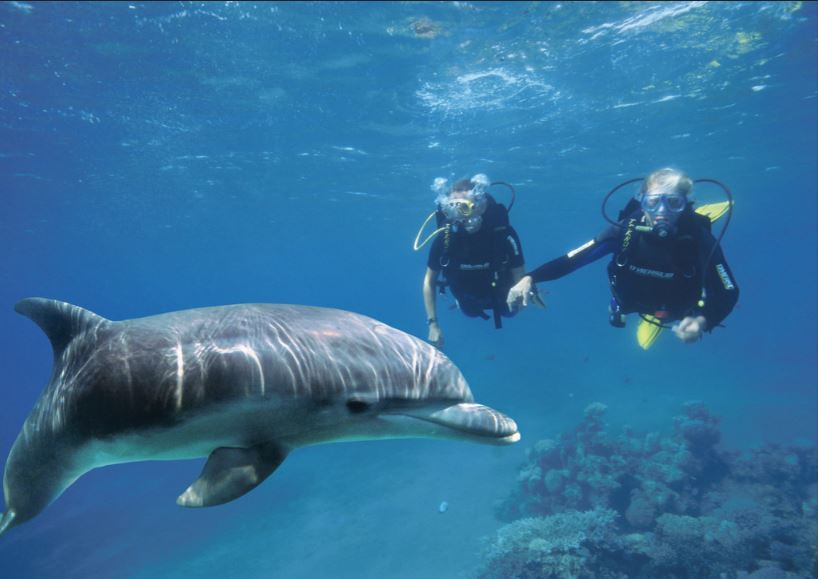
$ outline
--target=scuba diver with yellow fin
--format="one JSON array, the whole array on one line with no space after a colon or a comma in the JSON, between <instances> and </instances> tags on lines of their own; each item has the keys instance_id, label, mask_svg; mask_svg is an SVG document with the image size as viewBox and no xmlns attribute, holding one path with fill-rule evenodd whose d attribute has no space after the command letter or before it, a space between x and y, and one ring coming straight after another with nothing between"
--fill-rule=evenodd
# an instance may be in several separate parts
<instances>
[{"instance_id":1,"label":"scuba diver with yellow fin","mask_svg":"<svg viewBox=\"0 0 818 579\"><path fill-rule=\"evenodd\" d=\"M437 193L437 209L425 221L417 235L413 247L416 252L432 240L423 285L423 296L429 330L428 341L440 349L443 345L443 336L438 319L436 303L436 289L442 294L448 286L460 309L466 316L487 319L493 317L496 329L502 328L502 317L510 317L516 314L516 308L508 306L505 299L509 288L521 278L525 270L521 241L507 218L516 196L513 186L504 182L490 182L486 175L478 174L469 179L462 179L450 187L446 178L436 178L431 189ZM503 185L511 189L512 199L508 208L494 199L487 190L493 185ZM422 235L432 218L436 218L437 228L421 242ZM493 312L490 317L485 311Z\"/></svg>"},{"instance_id":2,"label":"scuba diver with yellow fin","mask_svg":"<svg viewBox=\"0 0 818 579\"><path fill-rule=\"evenodd\" d=\"M642 319L636 334L642 349L648 349L664 328L671 327L678 338L687 344L699 340L704 331L711 331L729 315L738 300L739 289L721 250L721 243L732 214L732 195L725 185L715 179L691 179L681 171L665 168L652 173L646 178L632 179L618 185L607 194L602 203L602 215L611 225L598 236L563 256L546 263L522 278L509 292L507 299L509 307L527 305L536 283L557 279L607 255L613 255L607 269L612 296L609 308L609 322L615 327L625 327L625 314L638 313ZM729 199L725 202L694 208L691 194L694 183L712 183L722 188ZM609 218L605 209L608 199L621 188L641 180L642 185L636 197L630 200L615 221ZM711 223L726 213L727 218L717 239L711 234Z\"/></svg>"}]
</instances>

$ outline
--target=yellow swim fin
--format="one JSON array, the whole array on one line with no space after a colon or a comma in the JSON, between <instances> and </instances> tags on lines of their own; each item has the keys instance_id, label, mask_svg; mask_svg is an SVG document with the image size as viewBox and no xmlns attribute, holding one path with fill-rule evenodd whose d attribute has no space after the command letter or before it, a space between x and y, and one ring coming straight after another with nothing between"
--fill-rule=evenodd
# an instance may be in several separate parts
<instances>
[{"instance_id":1,"label":"yellow swim fin","mask_svg":"<svg viewBox=\"0 0 818 579\"><path fill-rule=\"evenodd\" d=\"M724 201L700 206L695 209L695 212L699 214L704 215L710 218L711 222L714 222L724 215L730 208L730 201Z\"/></svg>"},{"instance_id":2,"label":"yellow swim fin","mask_svg":"<svg viewBox=\"0 0 818 579\"><path fill-rule=\"evenodd\" d=\"M663 329L661 325L658 325L662 322L659 319L646 314L645 319L641 320L637 328L637 340L641 348L645 350L649 349L660 335Z\"/></svg>"}]
</instances>

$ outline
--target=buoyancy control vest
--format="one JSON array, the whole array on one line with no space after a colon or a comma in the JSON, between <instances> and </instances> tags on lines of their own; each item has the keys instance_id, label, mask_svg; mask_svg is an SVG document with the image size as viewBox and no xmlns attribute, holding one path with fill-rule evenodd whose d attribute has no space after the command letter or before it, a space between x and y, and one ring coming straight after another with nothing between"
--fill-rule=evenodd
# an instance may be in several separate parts
<instances>
[{"instance_id":1,"label":"buoyancy control vest","mask_svg":"<svg viewBox=\"0 0 818 579\"><path fill-rule=\"evenodd\" d=\"M631 200L619 214L619 220L625 224L619 248L608 265L608 274L611 291L625 314L635 312L664 319L680 319L693 309L701 296L702 290L701 252L707 249L701 247L701 231L709 232L711 225L709 218L695 213L690 206L679 216L676 235L666 238L660 238L655 234L638 230L636 226L643 219L639 201Z\"/></svg>"},{"instance_id":2,"label":"buoyancy control vest","mask_svg":"<svg viewBox=\"0 0 818 579\"><path fill-rule=\"evenodd\" d=\"M487 274L486 283L491 284L486 293L490 295L495 325L498 329L502 327L501 310L505 300L505 293L510 286L511 276L509 263L511 259L506 241L510 225L507 208L487 193L488 202L479 231L469 234L447 219L440 209L436 214L438 228L445 228L441 234L443 247L440 257L440 266L444 281L438 284L442 293L448 285L457 299L459 292L468 292L468 288L463 286L462 278L479 267ZM473 242L479 239L472 236L489 236L487 244L485 238L480 240L481 247L476 250ZM488 319L489 317L482 310L471 314Z\"/></svg>"}]
</instances>

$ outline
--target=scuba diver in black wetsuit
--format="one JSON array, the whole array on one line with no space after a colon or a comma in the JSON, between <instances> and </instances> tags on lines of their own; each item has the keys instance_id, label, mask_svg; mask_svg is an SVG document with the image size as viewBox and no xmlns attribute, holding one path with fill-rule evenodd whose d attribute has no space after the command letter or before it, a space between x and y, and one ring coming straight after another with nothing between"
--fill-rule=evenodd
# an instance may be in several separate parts
<instances>
[{"instance_id":1,"label":"scuba diver in black wetsuit","mask_svg":"<svg viewBox=\"0 0 818 579\"><path fill-rule=\"evenodd\" d=\"M660 328L671 322L677 322L672 330L683 342L690 343L700 339L703 331L711 331L727 317L738 300L739 289L720 247L726 224L717 240L711 233L711 218L717 218L721 213L708 216L695 211L689 198L694 182L682 172L672 169L661 169L642 179L628 181L616 187L606 196L605 201L618 189L632 182L643 181L639 195L630 201L620 213L618 222L612 221L603 213L612 225L592 240L562 256L543 265L525 276L509 292L507 299L508 306L526 306L530 297L536 295L534 283L557 279L607 255L614 255L607 268L612 297L609 313L610 323L616 327L625 327L625 314L637 312L647 321ZM710 179L701 179L721 186L730 197L729 190L720 183ZM728 202L719 205L731 209L731 197Z\"/></svg>"},{"instance_id":2,"label":"scuba diver in black wetsuit","mask_svg":"<svg viewBox=\"0 0 818 579\"><path fill-rule=\"evenodd\" d=\"M469 179L462 179L447 190L445 179L437 178L432 189L438 192L436 213L430 215L418 235L414 247L417 251L434 236L434 240L429 255L423 285L423 296L429 330L428 341L440 349L443 345L443 334L440 328L436 308L436 291L449 287L461 311L468 317L493 318L497 329L502 326L501 318L514 316L517 308L508 308L505 299L509 288L521 278L525 270L522 249L518 235L510 224L506 207L492 198L487 189L492 185L484 174L479 174ZM418 246L419 237L432 216L437 216L437 230ZM513 191L513 187L503 182L497 182L508 186Z\"/></svg>"}]
</instances>

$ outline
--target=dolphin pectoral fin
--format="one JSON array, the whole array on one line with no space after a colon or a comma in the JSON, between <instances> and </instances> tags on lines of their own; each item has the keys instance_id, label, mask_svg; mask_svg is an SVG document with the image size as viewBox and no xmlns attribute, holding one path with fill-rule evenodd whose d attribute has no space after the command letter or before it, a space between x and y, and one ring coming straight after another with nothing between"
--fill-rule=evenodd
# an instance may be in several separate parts
<instances>
[{"instance_id":1,"label":"dolphin pectoral fin","mask_svg":"<svg viewBox=\"0 0 818 579\"><path fill-rule=\"evenodd\" d=\"M218 448L211 453L198 479L183 493L177 499L177 504L184 507L208 507L226 503L240 497L253 489L266 479L286 458L287 452L278 445L261 445L250 448L232 448L224 447Z\"/></svg>"},{"instance_id":2,"label":"dolphin pectoral fin","mask_svg":"<svg viewBox=\"0 0 818 579\"><path fill-rule=\"evenodd\" d=\"M11 526L16 514L14 510L10 510L4 513L0 513L0 536Z\"/></svg>"}]
</instances>

